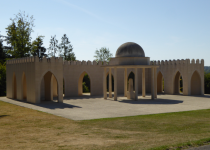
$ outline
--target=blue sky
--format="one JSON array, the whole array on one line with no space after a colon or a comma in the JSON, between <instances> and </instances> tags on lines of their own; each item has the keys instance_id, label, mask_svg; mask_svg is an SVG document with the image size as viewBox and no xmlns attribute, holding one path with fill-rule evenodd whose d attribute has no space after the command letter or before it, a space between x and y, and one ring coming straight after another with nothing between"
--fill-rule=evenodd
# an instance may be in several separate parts
<instances>
[{"instance_id":1,"label":"blue sky","mask_svg":"<svg viewBox=\"0 0 210 150\"><path fill-rule=\"evenodd\" d=\"M153 60L186 59L204 59L205 63L205 66L210 66L210 0L32 0L1 0L0 3L1 8L0 11L0 33L4 35L6 34L5 28L11 23L10 18L14 18L14 14L17 14L20 10L26 12L26 14L33 15L35 19L35 26L32 35L33 40L39 35L45 36L44 41L44 45L47 49L49 46L50 37L55 34L60 43L63 34L67 34L74 48L73 50L75 53L77 60L93 60L95 50L104 47L108 47L114 56L118 47L125 42L135 42L142 46L145 52L145 55L149 57Z\"/></svg>"}]
</instances>

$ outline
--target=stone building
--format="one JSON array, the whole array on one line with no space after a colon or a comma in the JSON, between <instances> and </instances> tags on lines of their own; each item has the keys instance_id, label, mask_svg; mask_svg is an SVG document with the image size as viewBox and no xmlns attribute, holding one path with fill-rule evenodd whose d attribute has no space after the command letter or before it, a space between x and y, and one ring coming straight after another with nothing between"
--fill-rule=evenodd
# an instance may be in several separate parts
<instances>
[{"instance_id":1,"label":"stone building","mask_svg":"<svg viewBox=\"0 0 210 150\"><path fill-rule=\"evenodd\" d=\"M38 59L38 57L31 57L8 60L6 65L7 69L7 97L20 100L25 100L31 103L39 103L43 100L51 100L56 96L59 102L63 102L63 97L70 97L81 96L83 93L82 84L84 76L87 73L90 79L90 96L103 96L106 100L107 94L107 88L109 87L109 97L112 97L112 87L107 85L106 82L107 76L109 76L109 85L111 85L111 76L114 76L114 100L117 100L117 95L122 95L127 96L127 79L130 73L133 72L135 76L134 81L135 90L136 90L135 94L136 100L141 93L144 98L146 93L151 95L151 99L157 98L157 93L172 94L180 94L180 77L182 77L183 85L183 95L204 95L204 60L188 60L190 59L180 60L150 61L150 58L145 56L143 49L138 44L129 42L120 46L117 51L115 57L111 59L109 63L105 62L87 61L63 61L63 58L57 58L55 57Z\"/></svg>"}]
</instances>

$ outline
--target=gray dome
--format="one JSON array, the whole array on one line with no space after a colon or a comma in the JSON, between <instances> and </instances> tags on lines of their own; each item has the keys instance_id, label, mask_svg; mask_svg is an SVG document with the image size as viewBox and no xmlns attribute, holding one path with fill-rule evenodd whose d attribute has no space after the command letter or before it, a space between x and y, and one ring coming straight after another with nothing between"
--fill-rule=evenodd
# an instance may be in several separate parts
<instances>
[{"instance_id":1,"label":"gray dome","mask_svg":"<svg viewBox=\"0 0 210 150\"><path fill-rule=\"evenodd\" d=\"M131 42L129 42L122 44L117 50L115 56L116 57L145 57L145 55L144 51L141 46L135 43Z\"/></svg>"}]
</instances>

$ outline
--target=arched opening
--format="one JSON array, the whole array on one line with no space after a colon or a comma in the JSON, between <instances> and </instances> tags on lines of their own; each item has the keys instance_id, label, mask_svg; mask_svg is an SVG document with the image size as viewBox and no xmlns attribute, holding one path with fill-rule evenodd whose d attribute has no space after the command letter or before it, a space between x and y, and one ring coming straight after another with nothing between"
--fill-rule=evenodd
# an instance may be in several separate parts
<instances>
[{"instance_id":1,"label":"arched opening","mask_svg":"<svg viewBox=\"0 0 210 150\"><path fill-rule=\"evenodd\" d=\"M127 91L129 88L129 80L130 78L133 79L133 89L135 92L135 74L131 71L128 77L127 86Z\"/></svg>"},{"instance_id":2,"label":"arched opening","mask_svg":"<svg viewBox=\"0 0 210 150\"><path fill-rule=\"evenodd\" d=\"M109 72L107 75L107 80L106 78L107 82L107 90L109 93ZM111 75L112 79L112 92L114 92L114 79L113 75Z\"/></svg>"},{"instance_id":3,"label":"arched opening","mask_svg":"<svg viewBox=\"0 0 210 150\"><path fill-rule=\"evenodd\" d=\"M159 72L157 76L157 93L164 93L164 80L163 76L161 72Z\"/></svg>"},{"instance_id":4,"label":"arched opening","mask_svg":"<svg viewBox=\"0 0 210 150\"><path fill-rule=\"evenodd\" d=\"M192 76L191 79L191 95L201 95L201 79L199 73L196 71L195 71Z\"/></svg>"},{"instance_id":5,"label":"arched opening","mask_svg":"<svg viewBox=\"0 0 210 150\"><path fill-rule=\"evenodd\" d=\"M91 95L91 89L90 82L91 82L89 77L87 73L85 72L84 72L80 75L78 83L78 94L79 96L84 95Z\"/></svg>"},{"instance_id":6,"label":"arched opening","mask_svg":"<svg viewBox=\"0 0 210 150\"><path fill-rule=\"evenodd\" d=\"M56 78L49 70L44 76L41 82L41 100L47 101L56 100L54 101L58 100L58 83Z\"/></svg>"},{"instance_id":7,"label":"arched opening","mask_svg":"<svg viewBox=\"0 0 210 150\"><path fill-rule=\"evenodd\" d=\"M183 90L183 80L180 72L178 71L175 76L174 79L174 94L182 94Z\"/></svg>"},{"instance_id":8,"label":"arched opening","mask_svg":"<svg viewBox=\"0 0 210 150\"><path fill-rule=\"evenodd\" d=\"M13 99L17 99L17 89L16 76L14 72L13 77Z\"/></svg>"},{"instance_id":9,"label":"arched opening","mask_svg":"<svg viewBox=\"0 0 210 150\"><path fill-rule=\"evenodd\" d=\"M23 96L23 100L26 100L27 98L27 90L26 77L24 72L23 71L22 80L22 84L23 94L22 92Z\"/></svg>"}]
</instances>

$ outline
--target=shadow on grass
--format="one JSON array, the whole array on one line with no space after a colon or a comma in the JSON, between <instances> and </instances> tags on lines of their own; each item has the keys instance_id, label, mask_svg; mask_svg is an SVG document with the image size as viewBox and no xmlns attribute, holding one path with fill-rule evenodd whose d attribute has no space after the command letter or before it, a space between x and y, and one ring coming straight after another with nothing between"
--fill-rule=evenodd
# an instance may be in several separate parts
<instances>
[{"instance_id":1,"label":"shadow on grass","mask_svg":"<svg viewBox=\"0 0 210 150\"><path fill-rule=\"evenodd\" d=\"M0 115L0 118L6 117L10 115Z\"/></svg>"}]
</instances>

